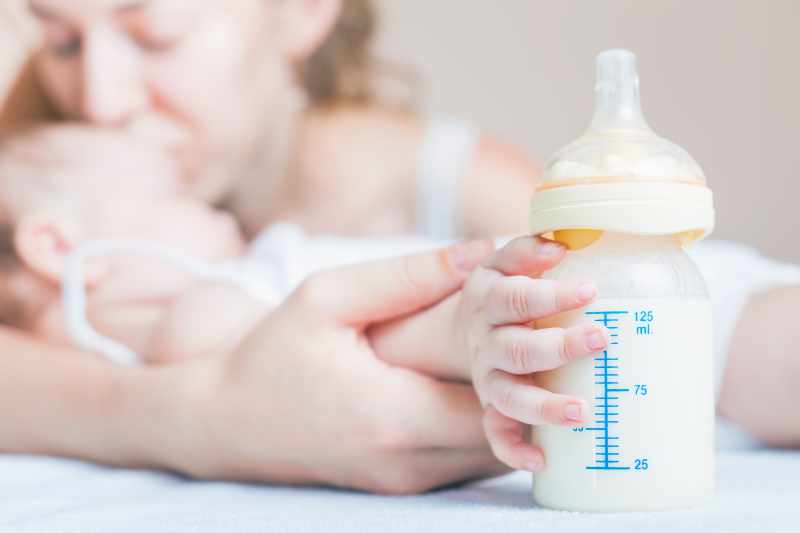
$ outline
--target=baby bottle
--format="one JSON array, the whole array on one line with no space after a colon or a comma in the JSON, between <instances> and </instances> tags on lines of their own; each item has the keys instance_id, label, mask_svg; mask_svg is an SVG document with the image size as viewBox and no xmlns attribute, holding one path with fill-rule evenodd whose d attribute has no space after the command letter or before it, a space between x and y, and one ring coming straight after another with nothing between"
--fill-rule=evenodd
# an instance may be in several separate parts
<instances>
[{"instance_id":1,"label":"baby bottle","mask_svg":"<svg viewBox=\"0 0 800 533\"><path fill-rule=\"evenodd\" d=\"M588 321L607 327L611 342L605 351L536 376L537 384L552 391L579 396L588 402L587 422L581 427L534 426L531 440L545 451L546 466L534 476L533 497L540 506L573 511L641 511L694 506L710 499L713 489L713 432L714 416L710 304L702 276L683 248L711 231L714 221L712 195L699 166L685 150L656 135L645 122L641 110L634 54L624 50L609 50L598 55L594 118L583 136L557 153L546 167L543 180L532 201L531 220L533 234L548 236L566 245L570 251L561 264L544 276L552 280L594 280L599 294L592 306L536 322L536 328L565 327Z\"/></svg>"}]
</instances>

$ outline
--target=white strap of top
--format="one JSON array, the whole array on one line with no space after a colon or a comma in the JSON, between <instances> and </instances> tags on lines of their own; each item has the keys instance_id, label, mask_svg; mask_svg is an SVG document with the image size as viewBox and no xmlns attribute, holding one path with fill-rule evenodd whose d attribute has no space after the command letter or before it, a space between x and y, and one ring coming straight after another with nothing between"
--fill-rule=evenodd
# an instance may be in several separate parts
<instances>
[{"instance_id":1,"label":"white strap of top","mask_svg":"<svg viewBox=\"0 0 800 533\"><path fill-rule=\"evenodd\" d=\"M438 239L455 239L458 235L458 180L464 175L473 159L479 138L479 131L467 122L444 119L433 119L427 125L420 152L417 205L417 233L422 236Z\"/></svg>"}]
</instances>

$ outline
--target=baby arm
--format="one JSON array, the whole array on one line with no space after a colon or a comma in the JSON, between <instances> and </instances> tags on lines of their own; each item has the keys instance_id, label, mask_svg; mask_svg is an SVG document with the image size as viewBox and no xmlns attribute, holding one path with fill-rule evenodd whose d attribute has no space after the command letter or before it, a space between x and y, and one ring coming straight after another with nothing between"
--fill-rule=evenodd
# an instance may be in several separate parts
<instances>
[{"instance_id":1,"label":"baby arm","mask_svg":"<svg viewBox=\"0 0 800 533\"><path fill-rule=\"evenodd\" d=\"M237 347L246 334L268 311L265 305L255 300L238 287L220 284L206 283L198 283L187 290L173 301L155 328L149 353L145 354L148 363L165 363L212 354L228 353Z\"/></svg>"},{"instance_id":2,"label":"baby arm","mask_svg":"<svg viewBox=\"0 0 800 533\"><path fill-rule=\"evenodd\" d=\"M759 439L770 445L800 447L800 412L795 408L800 402L800 331L795 323L796 311L800 303L800 285L776 289L753 296L745 308L734 331L729 350L727 364L718 404L720 414L745 428Z\"/></svg>"},{"instance_id":3,"label":"baby arm","mask_svg":"<svg viewBox=\"0 0 800 533\"><path fill-rule=\"evenodd\" d=\"M523 436L524 424L580 425L587 416L586 402L582 399L550 392L536 386L533 379L534 373L556 368L572 360L604 349L608 342L608 334L603 328L592 325L535 330L530 324L534 320L586 305L592 301L596 292L593 284L557 282L531 278L556 265L566 252L561 246L531 237L522 237L508 244L474 272L462 291L423 313L371 330L370 337L377 354L391 364L411 367L444 378L471 380L485 410L484 428L491 447L499 459L514 468L537 470L543 466L544 458L541 450L526 442ZM417 339L418 353L409 354L406 347L411 346L413 337Z\"/></svg>"}]
</instances>

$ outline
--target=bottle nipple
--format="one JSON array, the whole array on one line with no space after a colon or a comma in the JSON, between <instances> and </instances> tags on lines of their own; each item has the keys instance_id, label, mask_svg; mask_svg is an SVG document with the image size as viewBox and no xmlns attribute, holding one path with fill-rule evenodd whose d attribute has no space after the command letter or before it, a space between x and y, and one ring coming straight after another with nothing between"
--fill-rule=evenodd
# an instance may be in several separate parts
<instances>
[{"instance_id":1,"label":"bottle nipple","mask_svg":"<svg viewBox=\"0 0 800 533\"><path fill-rule=\"evenodd\" d=\"M687 241L703 236L713 229L714 216L712 196L701 168L686 150L655 133L643 117L635 55L628 50L614 49L600 53L596 61L595 108L589 127L580 137L557 152L546 165L531 204L531 229L535 234L551 236L572 249L581 249L596 241L604 231L654 235L685 235Z\"/></svg>"},{"instance_id":2,"label":"bottle nipple","mask_svg":"<svg viewBox=\"0 0 800 533\"><path fill-rule=\"evenodd\" d=\"M650 127L643 116L635 54L626 50L616 49L599 53L596 62L596 82L594 90L595 108L589 127L584 134L555 154L546 166L539 189L602 181L608 182L667 181L705 184L705 178L702 170L688 153L677 145L657 135Z\"/></svg>"},{"instance_id":3,"label":"bottle nipple","mask_svg":"<svg viewBox=\"0 0 800 533\"><path fill-rule=\"evenodd\" d=\"M597 56L596 66L595 105L590 130L637 129L651 131L644 119L640 102L639 79L636 68L636 56L628 50L616 49L605 51Z\"/></svg>"}]
</instances>

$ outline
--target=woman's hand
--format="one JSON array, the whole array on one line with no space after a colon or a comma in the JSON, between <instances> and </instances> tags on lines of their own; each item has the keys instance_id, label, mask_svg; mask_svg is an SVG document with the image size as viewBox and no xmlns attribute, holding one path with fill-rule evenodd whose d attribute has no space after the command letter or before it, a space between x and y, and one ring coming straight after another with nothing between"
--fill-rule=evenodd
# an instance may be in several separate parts
<instances>
[{"instance_id":1,"label":"woman's hand","mask_svg":"<svg viewBox=\"0 0 800 533\"><path fill-rule=\"evenodd\" d=\"M192 437L194 451L181 458L184 470L196 476L311 484L329 484L384 493L412 493L459 481L503 472L502 466L493 458L481 426L482 410L470 385L447 383L410 370L390 366L377 359L363 333L370 324L413 312L440 300L460 288L467 275L491 250L490 242L474 242L443 251L349 267L316 275L303 284L284 304L260 323L233 356L186 363L202 366L202 371L185 373L200 384L201 409L194 417L203 429ZM421 348L426 339L408 339Z\"/></svg>"},{"instance_id":2,"label":"woman's hand","mask_svg":"<svg viewBox=\"0 0 800 533\"><path fill-rule=\"evenodd\" d=\"M471 380L486 411L484 425L488 439L498 458L513 468L539 470L544 464L543 452L523 439L523 424L579 425L587 415L587 406L583 399L553 393L536 386L532 378L535 373L559 367L569 361L604 349L610 339L603 327L585 325L563 328L533 329L530 322L589 304L595 296L594 285L560 282L532 278L553 267L564 257L565 250L561 245L531 237L522 237L512 241L477 268L462 291L424 312L373 328L370 337L379 356L387 362L465 381ZM405 350L410 338L422 336L428 340L426 349L413 353Z\"/></svg>"}]
</instances>

